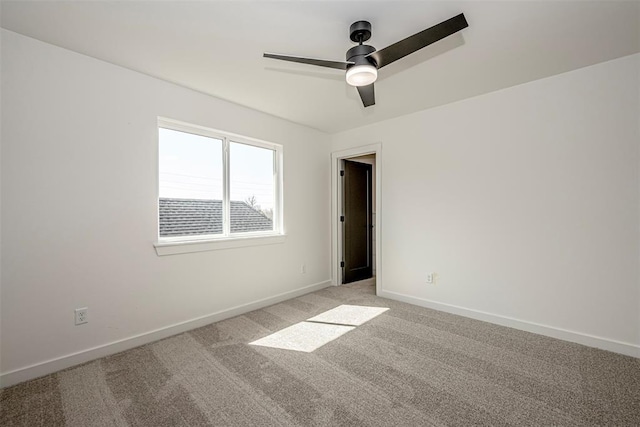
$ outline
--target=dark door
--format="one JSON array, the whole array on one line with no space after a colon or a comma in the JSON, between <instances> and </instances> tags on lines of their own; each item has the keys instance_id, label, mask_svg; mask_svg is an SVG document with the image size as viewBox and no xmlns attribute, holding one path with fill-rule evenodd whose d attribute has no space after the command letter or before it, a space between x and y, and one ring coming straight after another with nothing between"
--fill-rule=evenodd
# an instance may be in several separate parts
<instances>
[{"instance_id":1,"label":"dark door","mask_svg":"<svg viewBox=\"0 0 640 427\"><path fill-rule=\"evenodd\" d=\"M343 223L343 259L344 263L343 274L343 283L348 283L372 277L372 165L345 160L344 164L343 187Z\"/></svg>"}]
</instances>

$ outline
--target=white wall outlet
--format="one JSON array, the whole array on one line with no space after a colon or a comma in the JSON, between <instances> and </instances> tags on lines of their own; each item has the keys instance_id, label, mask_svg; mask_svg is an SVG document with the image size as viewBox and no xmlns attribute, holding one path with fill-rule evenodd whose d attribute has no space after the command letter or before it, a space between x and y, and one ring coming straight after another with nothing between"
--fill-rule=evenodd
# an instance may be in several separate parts
<instances>
[{"instance_id":1,"label":"white wall outlet","mask_svg":"<svg viewBox=\"0 0 640 427\"><path fill-rule=\"evenodd\" d=\"M307 273L306 272L306 266L307 265L303 264L301 266L300 272L303 274Z\"/></svg>"},{"instance_id":2,"label":"white wall outlet","mask_svg":"<svg viewBox=\"0 0 640 427\"><path fill-rule=\"evenodd\" d=\"M83 307L85 308L81 308L75 309L75 325L79 325L83 324L88 323L88 307Z\"/></svg>"},{"instance_id":3,"label":"white wall outlet","mask_svg":"<svg viewBox=\"0 0 640 427\"><path fill-rule=\"evenodd\" d=\"M426 283L429 284L434 284L435 282L435 273L427 273L426 279Z\"/></svg>"}]
</instances>

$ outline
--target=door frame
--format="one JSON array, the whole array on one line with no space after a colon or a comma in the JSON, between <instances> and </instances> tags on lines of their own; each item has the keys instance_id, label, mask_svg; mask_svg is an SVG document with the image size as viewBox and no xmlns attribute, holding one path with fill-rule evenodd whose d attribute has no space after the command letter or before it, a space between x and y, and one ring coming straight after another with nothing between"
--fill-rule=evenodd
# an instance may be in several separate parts
<instances>
[{"instance_id":1,"label":"door frame","mask_svg":"<svg viewBox=\"0 0 640 427\"><path fill-rule=\"evenodd\" d=\"M339 173L342 160L347 160L351 158L371 154L375 154L375 195L376 199L375 208L375 228L374 226L376 254L375 260L376 272L376 294L379 294L382 289L383 279L381 258L382 260L381 229L382 207L381 186L381 170L382 144L379 143L331 152L331 230L332 242L331 259L332 285L337 286L342 285L342 271L339 260L341 260L342 256L340 217L342 208L341 203L341 187L339 184Z\"/></svg>"}]
</instances>

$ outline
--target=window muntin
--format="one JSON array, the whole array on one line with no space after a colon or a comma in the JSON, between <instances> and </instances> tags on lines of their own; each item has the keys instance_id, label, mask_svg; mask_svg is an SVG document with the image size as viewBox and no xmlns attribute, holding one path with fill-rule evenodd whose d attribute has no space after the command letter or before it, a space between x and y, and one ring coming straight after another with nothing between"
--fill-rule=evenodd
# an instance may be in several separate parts
<instances>
[{"instance_id":1,"label":"window muntin","mask_svg":"<svg viewBox=\"0 0 640 427\"><path fill-rule=\"evenodd\" d=\"M274 235L280 235L281 213L281 177L279 172L282 153L282 148L278 145L165 119L159 119L159 241L172 242Z\"/></svg>"}]
</instances>

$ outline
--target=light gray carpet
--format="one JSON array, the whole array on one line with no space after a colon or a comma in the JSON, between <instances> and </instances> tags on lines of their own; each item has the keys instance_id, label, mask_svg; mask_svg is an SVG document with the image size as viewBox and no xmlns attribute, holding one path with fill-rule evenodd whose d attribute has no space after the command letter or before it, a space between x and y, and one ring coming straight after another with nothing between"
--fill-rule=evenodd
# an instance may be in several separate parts
<instances>
[{"instance_id":1,"label":"light gray carpet","mask_svg":"<svg viewBox=\"0 0 640 427\"><path fill-rule=\"evenodd\" d=\"M526 425L640 425L640 360L499 326L375 297L371 284L362 283L338 288L333 287L70 369L0 391L0 426L187 426L214 425L229 426L327 426ZM389 307L387 311L309 354L246 344L342 304Z\"/></svg>"}]
</instances>

